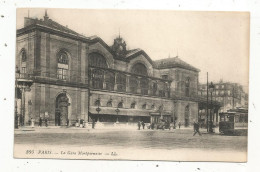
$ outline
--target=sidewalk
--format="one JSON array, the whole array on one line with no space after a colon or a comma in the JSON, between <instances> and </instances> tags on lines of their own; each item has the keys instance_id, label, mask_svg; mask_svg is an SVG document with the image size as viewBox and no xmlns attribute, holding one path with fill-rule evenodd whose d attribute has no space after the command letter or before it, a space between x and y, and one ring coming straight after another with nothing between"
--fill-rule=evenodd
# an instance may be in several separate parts
<instances>
[{"instance_id":1,"label":"sidewalk","mask_svg":"<svg viewBox=\"0 0 260 172\"><path fill-rule=\"evenodd\" d=\"M83 128L72 126L73 127L55 126L49 126L47 127L43 126L41 127L37 126L33 128L29 126L24 126L14 130L15 132L13 133L18 134L24 134L33 132L34 133L107 133L117 131L122 131L145 132L152 132L171 133L182 134L187 135L185 134L192 135L193 133L193 128L191 127L187 128L173 129L169 130L167 129L163 130L159 129L158 130L146 129L140 129L139 131L137 127L104 127L92 129L91 127ZM200 129L201 134L204 135L217 135L220 133L209 133L208 134L207 129Z\"/></svg>"}]
</instances>

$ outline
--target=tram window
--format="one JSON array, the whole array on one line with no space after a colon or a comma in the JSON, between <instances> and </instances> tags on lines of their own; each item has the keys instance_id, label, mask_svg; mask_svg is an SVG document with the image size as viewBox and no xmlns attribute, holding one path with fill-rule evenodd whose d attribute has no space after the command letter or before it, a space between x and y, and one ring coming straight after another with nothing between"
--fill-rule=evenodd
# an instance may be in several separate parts
<instances>
[{"instance_id":1,"label":"tram window","mask_svg":"<svg viewBox=\"0 0 260 172\"><path fill-rule=\"evenodd\" d=\"M240 117L239 116L235 116L235 121L236 123L240 122Z\"/></svg>"},{"instance_id":2,"label":"tram window","mask_svg":"<svg viewBox=\"0 0 260 172\"><path fill-rule=\"evenodd\" d=\"M243 121L244 117L243 114L241 114L239 115L240 119L239 117L239 122L245 122Z\"/></svg>"},{"instance_id":3,"label":"tram window","mask_svg":"<svg viewBox=\"0 0 260 172\"><path fill-rule=\"evenodd\" d=\"M225 121L229 122L227 121L229 121L229 116L225 116Z\"/></svg>"},{"instance_id":4,"label":"tram window","mask_svg":"<svg viewBox=\"0 0 260 172\"><path fill-rule=\"evenodd\" d=\"M225 116L222 115L220 118L220 121L224 122L225 120Z\"/></svg>"},{"instance_id":5,"label":"tram window","mask_svg":"<svg viewBox=\"0 0 260 172\"><path fill-rule=\"evenodd\" d=\"M249 116L245 115L245 123L248 123L248 117Z\"/></svg>"}]
</instances>

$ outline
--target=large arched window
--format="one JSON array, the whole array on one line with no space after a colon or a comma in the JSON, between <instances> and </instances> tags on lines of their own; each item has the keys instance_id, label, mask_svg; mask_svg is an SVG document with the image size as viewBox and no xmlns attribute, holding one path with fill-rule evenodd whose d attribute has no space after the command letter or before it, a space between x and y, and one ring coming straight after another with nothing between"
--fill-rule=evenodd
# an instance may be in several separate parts
<instances>
[{"instance_id":1,"label":"large arched window","mask_svg":"<svg viewBox=\"0 0 260 172\"><path fill-rule=\"evenodd\" d=\"M107 71L105 73L105 78L106 88L104 89L112 91L114 90L114 86L115 82L114 84L115 78L115 76L113 72Z\"/></svg>"},{"instance_id":2,"label":"large arched window","mask_svg":"<svg viewBox=\"0 0 260 172\"><path fill-rule=\"evenodd\" d=\"M157 83L155 81L152 85L152 95L155 96L156 96L157 90Z\"/></svg>"},{"instance_id":3,"label":"large arched window","mask_svg":"<svg viewBox=\"0 0 260 172\"><path fill-rule=\"evenodd\" d=\"M88 56L90 57L89 60L89 65L95 67L107 68L108 67L107 64L105 57L98 53L92 53Z\"/></svg>"},{"instance_id":4,"label":"large arched window","mask_svg":"<svg viewBox=\"0 0 260 172\"><path fill-rule=\"evenodd\" d=\"M68 77L69 62L68 55L64 52L62 52L58 54L58 57L57 62L58 60L57 76L58 79L66 80Z\"/></svg>"},{"instance_id":5,"label":"large arched window","mask_svg":"<svg viewBox=\"0 0 260 172\"><path fill-rule=\"evenodd\" d=\"M163 82L159 82L158 84L159 94L160 97L166 97L167 96L166 92L167 94L167 84Z\"/></svg>"},{"instance_id":6,"label":"large arched window","mask_svg":"<svg viewBox=\"0 0 260 172\"><path fill-rule=\"evenodd\" d=\"M123 108L123 102L122 101L118 103L118 108Z\"/></svg>"},{"instance_id":7,"label":"large arched window","mask_svg":"<svg viewBox=\"0 0 260 172\"><path fill-rule=\"evenodd\" d=\"M26 66L27 56L26 51L23 49L21 52L21 75L25 75L27 72L27 64Z\"/></svg>"},{"instance_id":8,"label":"large arched window","mask_svg":"<svg viewBox=\"0 0 260 172\"><path fill-rule=\"evenodd\" d=\"M103 71L98 69L94 69L93 71L92 69L92 87L96 89L103 89L104 73Z\"/></svg>"},{"instance_id":9,"label":"large arched window","mask_svg":"<svg viewBox=\"0 0 260 172\"><path fill-rule=\"evenodd\" d=\"M134 76L130 76L129 80L130 92L133 93L137 93L138 82L138 78Z\"/></svg>"},{"instance_id":10,"label":"large arched window","mask_svg":"<svg viewBox=\"0 0 260 172\"><path fill-rule=\"evenodd\" d=\"M130 107L131 109L135 109L136 105L136 102L132 102L134 103L131 103Z\"/></svg>"},{"instance_id":11,"label":"large arched window","mask_svg":"<svg viewBox=\"0 0 260 172\"><path fill-rule=\"evenodd\" d=\"M94 106L101 106L101 104L100 99L99 99L95 101Z\"/></svg>"},{"instance_id":12,"label":"large arched window","mask_svg":"<svg viewBox=\"0 0 260 172\"><path fill-rule=\"evenodd\" d=\"M152 110L155 110L156 109L155 104L152 104L151 107Z\"/></svg>"},{"instance_id":13,"label":"large arched window","mask_svg":"<svg viewBox=\"0 0 260 172\"><path fill-rule=\"evenodd\" d=\"M141 94L146 95L148 95L149 84L149 80L145 78L142 78L140 81L141 90Z\"/></svg>"},{"instance_id":14,"label":"large arched window","mask_svg":"<svg viewBox=\"0 0 260 172\"><path fill-rule=\"evenodd\" d=\"M22 50L21 54L22 62L26 62L27 58L27 56L25 50Z\"/></svg>"},{"instance_id":15,"label":"large arched window","mask_svg":"<svg viewBox=\"0 0 260 172\"><path fill-rule=\"evenodd\" d=\"M141 63L136 63L138 64L135 64L132 68L131 72L135 74L147 76L148 74L147 69L145 65Z\"/></svg>"},{"instance_id":16,"label":"large arched window","mask_svg":"<svg viewBox=\"0 0 260 172\"><path fill-rule=\"evenodd\" d=\"M122 74L123 73L118 73L116 77L117 91L121 92L125 92L126 90L126 75Z\"/></svg>"},{"instance_id":17,"label":"large arched window","mask_svg":"<svg viewBox=\"0 0 260 172\"><path fill-rule=\"evenodd\" d=\"M191 78L187 77L185 83L185 96L189 97L190 95L190 79Z\"/></svg>"},{"instance_id":18,"label":"large arched window","mask_svg":"<svg viewBox=\"0 0 260 172\"><path fill-rule=\"evenodd\" d=\"M110 99L107 103L107 107L112 107L112 99Z\"/></svg>"},{"instance_id":19,"label":"large arched window","mask_svg":"<svg viewBox=\"0 0 260 172\"><path fill-rule=\"evenodd\" d=\"M147 104L145 102L142 106L142 109L146 109L147 108Z\"/></svg>"}]
</instances>

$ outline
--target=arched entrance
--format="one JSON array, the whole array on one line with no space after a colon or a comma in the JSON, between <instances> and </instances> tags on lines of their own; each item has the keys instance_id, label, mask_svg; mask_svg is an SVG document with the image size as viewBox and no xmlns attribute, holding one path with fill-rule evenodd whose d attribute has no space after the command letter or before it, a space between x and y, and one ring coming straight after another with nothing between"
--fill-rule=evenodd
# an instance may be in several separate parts
<instances>
[{"instance_id":1,"label":"arched entrance","mask_svg":"<svg viewBox=\"0 0 260 172\"><path fill-rule=\"evenodd\" d=\"M188 127L190 122L189 119L190 109L188 104L185 108L185 127Z\"/></svg>"},{"instance_id":2,"label":"arched entrance","mask_svg":"<svg viewBox=\"0 0 260 172\"><path fill-rule=\"evenodd\" d=\"M66 94L67 93L62 93L58 95L56 99L56 103L55 118L55 125L58 126L63 126L67 125L68 117L68 106L70 105L69 100L69 99Z\"/></svg>"}]
</instances>

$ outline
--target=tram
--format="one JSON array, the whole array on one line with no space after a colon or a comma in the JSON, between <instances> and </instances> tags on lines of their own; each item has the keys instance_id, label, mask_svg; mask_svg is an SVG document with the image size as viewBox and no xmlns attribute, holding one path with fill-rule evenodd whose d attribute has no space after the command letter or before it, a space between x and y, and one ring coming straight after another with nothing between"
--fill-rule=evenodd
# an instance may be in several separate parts
<instances>
[{"instance_id":1,"label":"tram","mask_svg":"<svg viewBox=\"0 0 260 172\"><path fill-rule=\"evenodd\" d=\"M232 109L227 112L220 113L219 130L220 133L226 135L247 135L248 131L248 111L249 110L240 108L238 109Z\"/></svg>"}]
</instances>

